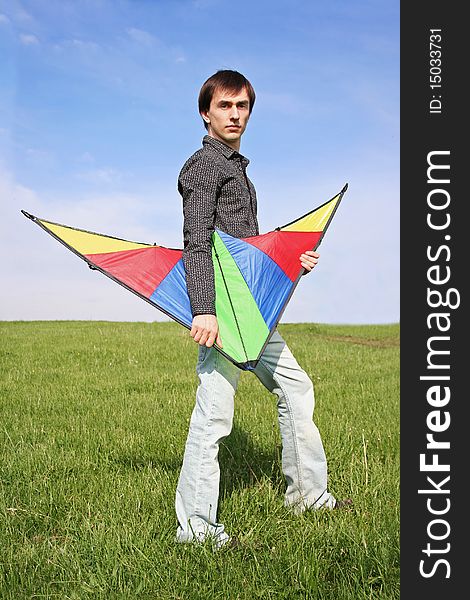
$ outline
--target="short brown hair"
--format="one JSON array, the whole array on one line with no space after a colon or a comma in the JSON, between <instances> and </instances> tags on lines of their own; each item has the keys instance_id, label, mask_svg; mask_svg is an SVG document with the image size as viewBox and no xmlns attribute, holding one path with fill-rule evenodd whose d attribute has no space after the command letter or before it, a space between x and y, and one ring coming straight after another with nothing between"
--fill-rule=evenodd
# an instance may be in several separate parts
<instances>
[{"instance_id":1,"label":"short brown hair","mask_svg":"<svg viewBox=\"0 0 470 600\"><path fill-rule=\"evenodd\" d=\"M253 87L246 77L237 71L231 70L219 70L205 81L201 88L198 99L199 113L207 112L209 110L211 101L216 90L220 89L234 93L240 92L245 87L249 98L249 114L251 114L255 101L256 96ZM208 124L204 121L204 126L208 129Z\"/></svg>"}]
</instances>

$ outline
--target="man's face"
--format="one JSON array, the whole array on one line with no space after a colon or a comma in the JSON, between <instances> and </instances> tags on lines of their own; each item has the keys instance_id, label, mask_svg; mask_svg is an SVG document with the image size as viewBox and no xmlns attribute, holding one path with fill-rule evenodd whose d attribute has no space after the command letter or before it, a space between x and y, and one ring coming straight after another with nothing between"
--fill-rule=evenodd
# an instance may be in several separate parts
<instances>
[{"instance_id":1,"label":"man's face","mask_svg":"<svg viewBox=\"0 0 470 600\"><path fill-rule=\"evenodd\" d=\"M249 119L249 98L245 88L239 92L234 94L223 90L215 90L208 112L202 113L203 118L208 125L208 134L235 149L239 151L241 134L244 132Z\"/></svg>"}]
</instances>

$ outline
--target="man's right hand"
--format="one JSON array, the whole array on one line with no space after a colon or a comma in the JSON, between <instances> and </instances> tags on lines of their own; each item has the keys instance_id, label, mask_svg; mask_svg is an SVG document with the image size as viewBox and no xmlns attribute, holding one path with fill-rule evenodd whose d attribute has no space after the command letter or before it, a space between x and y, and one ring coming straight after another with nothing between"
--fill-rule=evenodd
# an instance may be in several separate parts
<instances>
[{"instance_id":1,"label":"man's right hand","mask_svg":"<svg viewBox=\"0 0 470 600\"><path fill-rule=\"evenodd\" d=\"M215 343L220 347L222 347L222 343L219 334L218 322L216 316L211 314L203 314L193 317L192 326L190 332L191 337L200 345L210 347Z\"/></svg>"}]
</instances>

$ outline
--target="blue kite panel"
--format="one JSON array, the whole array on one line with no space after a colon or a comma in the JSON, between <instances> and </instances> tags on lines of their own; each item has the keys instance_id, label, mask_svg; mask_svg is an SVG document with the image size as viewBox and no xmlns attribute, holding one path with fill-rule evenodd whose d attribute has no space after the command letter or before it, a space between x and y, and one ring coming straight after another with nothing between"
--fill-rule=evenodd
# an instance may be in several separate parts
<instances>
[{"instance_id":1,"label":"blue kite panel","mask_svg":"<svg viewBox=\"0 0 470 600\"><path fill-rule=\"evenodd\" d=\"M183 261L180 259L158 286L149 299L155 303L185 324L190 327L192 323L192 314L189 297L187 291Z\"/></svg>"},{"instance_id":2,"label":"blue kite panel","mask_svg":"<svg viewBox=\"0 0 470 600\"><path fill-rule=\"evenodd\" d=\"M275 262L275 261L261 250L243 240L231 236L222 231L216 230L236 263L250 290L269 329L274 326L294 283Z\"/></svg>"}]
</instances>

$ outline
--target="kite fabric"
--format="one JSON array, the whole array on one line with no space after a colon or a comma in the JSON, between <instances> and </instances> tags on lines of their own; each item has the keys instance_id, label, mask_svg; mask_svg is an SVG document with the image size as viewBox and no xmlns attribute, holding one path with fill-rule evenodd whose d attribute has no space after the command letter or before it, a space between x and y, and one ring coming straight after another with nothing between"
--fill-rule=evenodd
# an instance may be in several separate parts
<instances>
[{"instance_id":1,"label":"kite fabric","mask_svg":"<svg viewBox=\"0 0 470 600\"><path fill-rule=\"evenodd\" d=\"M305 269L300 265L299 256L307 250L315 250L319 245L347 188L347 184L336 196L296 220L265 234L244 238L235 238L218 229L212 234L212 255L215 275L216 311L223 348L214 347L241 369L253 370L278 323ZM88 263L91 268L99 271L148 302L185 327L191 329L192 315L187 289L181 249L173 249L151 244L133 242L40 219L22 210L23 214Z\"/></svg>"}]
</instances>

